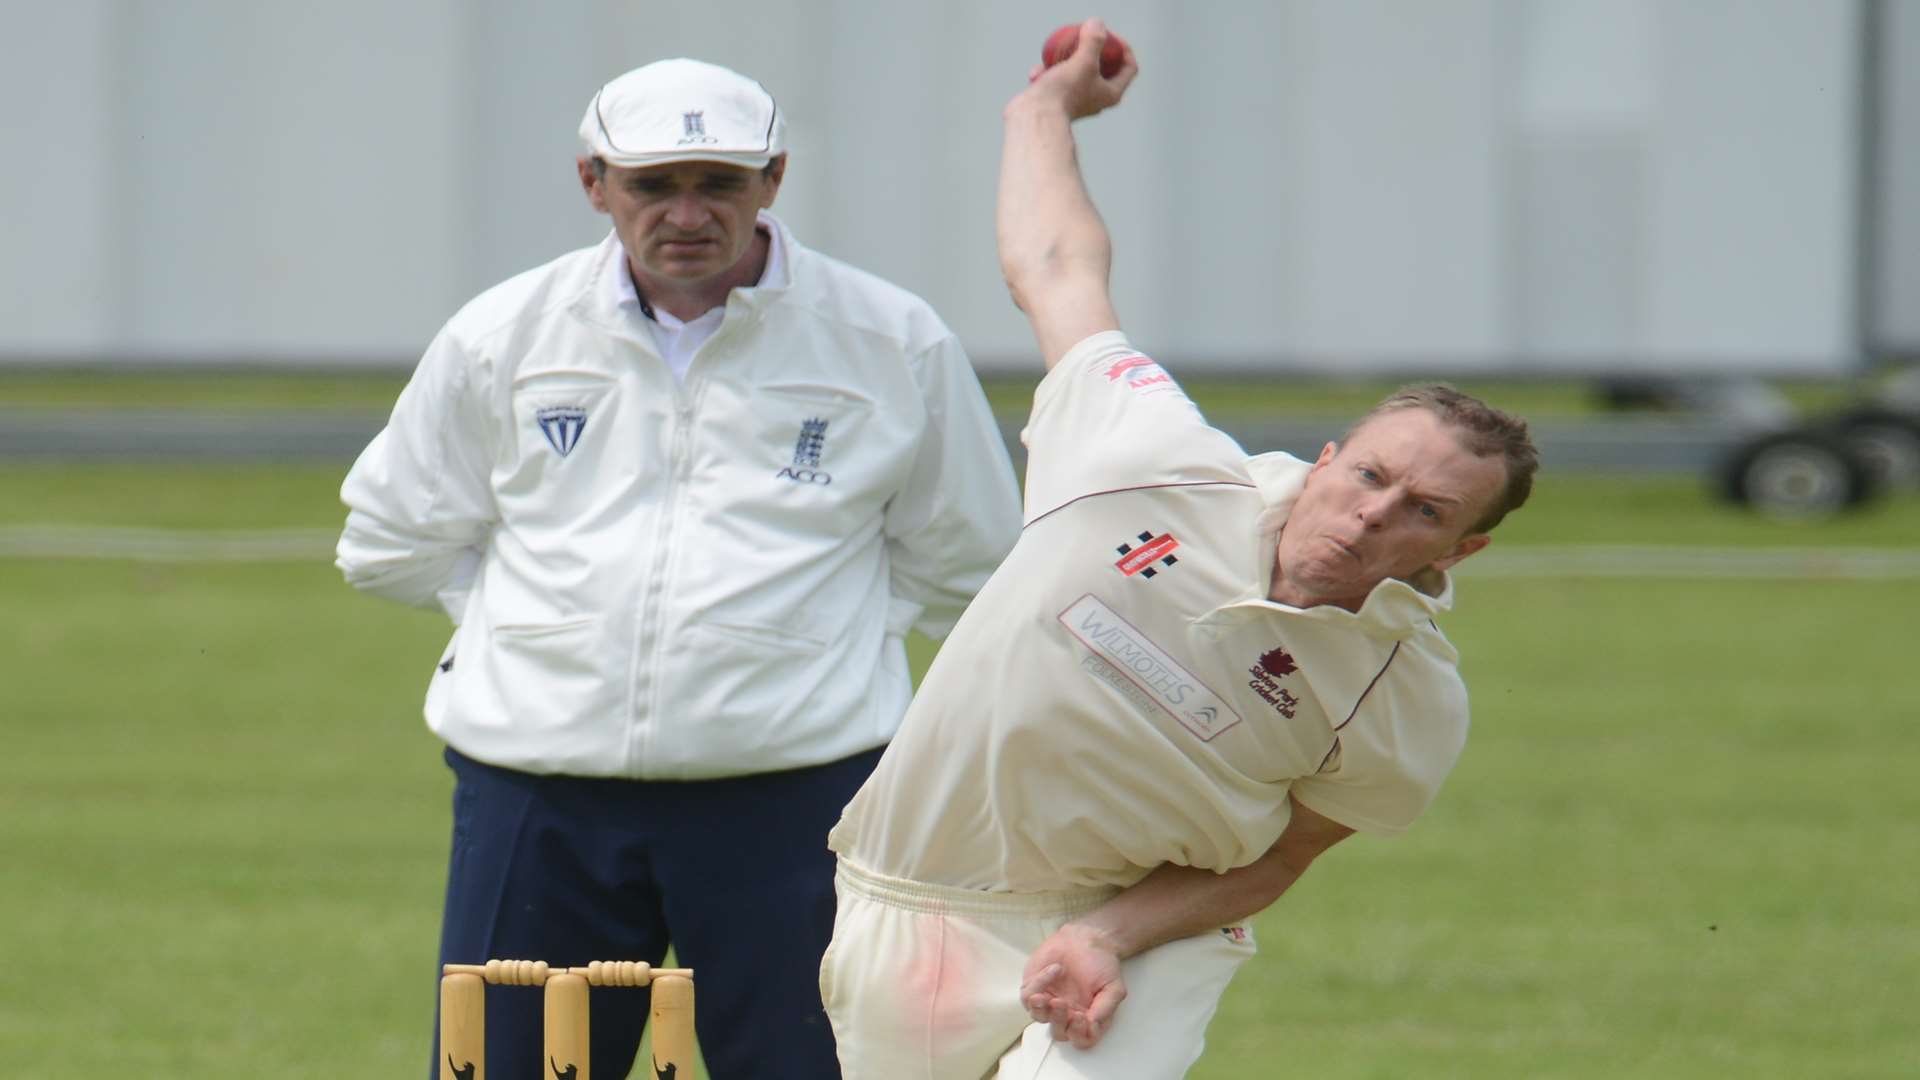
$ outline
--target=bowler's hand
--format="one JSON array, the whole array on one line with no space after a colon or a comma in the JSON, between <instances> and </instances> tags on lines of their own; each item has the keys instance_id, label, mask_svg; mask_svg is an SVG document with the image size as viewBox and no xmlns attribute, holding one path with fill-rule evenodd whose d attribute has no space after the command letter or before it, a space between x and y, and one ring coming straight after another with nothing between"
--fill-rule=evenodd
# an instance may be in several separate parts
<instances>
[{"instance_id":1,"label":"bowler's hand","mask_svg":"<svg viewBox=\"0 0 1920 1080\"><path fill-rule=\"evenodd\" d=\"M1101 77L1099 57L1109 35L1103 22L1095 17L1082 24L1077 46L1070 56L1051 67L1035 64L1029 75L1029 87L1018 97L1054 100L1075 120L1094 115L1119 103L1140 69L1130 45L1125 46L1122 67L1112 78Z\"/></svg>"},{"instance_id":2,"label":"bowler's hand","mask_svg":"<svg viewBox=\"0 0 1920 1080\"><path fill-rule=\"evenodd\" d=\"M1127 993L1121 973L1121 958L1103 933L1070 922L1049 936L1030 956L1023 977L1021 998L1033 1020L1050 1024L1053 1037L1083 1050L1092 1048L1110 1028L1116 1011Z\"/></svg>"}]
</instances>

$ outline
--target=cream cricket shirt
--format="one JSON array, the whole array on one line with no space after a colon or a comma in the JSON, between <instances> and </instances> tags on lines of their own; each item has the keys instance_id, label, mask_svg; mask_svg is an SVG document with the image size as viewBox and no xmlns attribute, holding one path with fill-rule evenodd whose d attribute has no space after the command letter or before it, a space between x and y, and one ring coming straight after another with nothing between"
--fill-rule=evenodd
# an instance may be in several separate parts
<instances>
[{"instance_id":1,"label":"cream cricket shirt","mask_svg":"<svg viewBox=\"0 0 1920 1080\"><path fill-rule=\"evenodd\" d=\"M1211 427L1167 373L1111 331L1082 341L1042 380L1024 439L1030 451L1024 534L945 643L875 774L847 807L828 845L866 870L916 881L983 890L1040 891L1090 885L1131 885L1164 861L1223 872L1250 863L1268 850L1287 824L1289 791L1311 809L1358 830L1391 834L1405 829L1427 807L1464 745L1469 712L1455 652L1432 620L1451 605L1451 583L1432 598L1397 580L1378 585L1357 614L1329 606L1301 609L1268 601L1274 545L1255 528L1263 509L1292 503L1310 466L1284 453L1247 457L1229 437Z\"/></svg>"}]
</instances>

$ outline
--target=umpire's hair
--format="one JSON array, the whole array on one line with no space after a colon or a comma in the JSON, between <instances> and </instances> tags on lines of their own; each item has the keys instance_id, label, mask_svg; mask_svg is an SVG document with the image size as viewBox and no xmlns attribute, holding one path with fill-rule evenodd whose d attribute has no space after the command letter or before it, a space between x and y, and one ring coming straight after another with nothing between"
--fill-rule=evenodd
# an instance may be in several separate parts
<instances>
[{"instance_id":1,"label":"umpire's hair","mask_svg":"<svg viewBox=\"0 0 1920 1080\"><path fill-rule=\"evenodd\" d=\"M1507 514L1520 508L1527 500L1540 462L1525 421L1443 383L1405 387L1388 396L1361 417L1347 432L1348 437L1375 418L1387 413L1414 408L1425 409L1453 428L1464 446L1478 457L1502 456L1508 478L1504 490L1468 533L1489 533Z\"/></svg>"}]
</instances>

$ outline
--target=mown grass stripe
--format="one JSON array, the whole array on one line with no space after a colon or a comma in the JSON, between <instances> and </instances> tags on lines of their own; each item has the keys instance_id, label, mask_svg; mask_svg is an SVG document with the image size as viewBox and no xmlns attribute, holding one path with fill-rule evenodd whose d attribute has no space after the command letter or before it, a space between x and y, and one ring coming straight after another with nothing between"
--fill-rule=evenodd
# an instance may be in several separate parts
<instances>
[{"instance_id":1,"label":"mown grass stripe","mask_svg":"<svg viewBox=\"0 0 1920 1080\"><path fill-rule=\"evenodd\" d=\"M1649 578L1844 579L1920 579L1920 550L1900 548L1838 547L1696 547L1669 545L1540 545L1493 548L1459 565L1461 577L1540 578L1566 577ZM32 525L0 527L0 558L65 560L88 559L183 563L332 561L338 534L331 529L187 530L116 527Z\"/></svg>"}]
</instances>

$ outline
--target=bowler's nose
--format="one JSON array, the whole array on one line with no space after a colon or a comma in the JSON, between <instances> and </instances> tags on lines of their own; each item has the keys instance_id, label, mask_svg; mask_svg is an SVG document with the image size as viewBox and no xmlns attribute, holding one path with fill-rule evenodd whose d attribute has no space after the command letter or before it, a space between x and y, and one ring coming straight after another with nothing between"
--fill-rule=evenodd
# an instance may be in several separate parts
<instances>
[{"instance_id":1,"label":"bowler's nose","mask_svg":"<svg viewBox=\"0 0 1920 1080\"><path fill-rule=\"evenodd\" d=\"M1370 529L1383 527L1392 504L1391 494L1383 491L1361 499L1356 509L1356 515L1362 522L1364 526Z\"/></svg>"}]
</instances>

